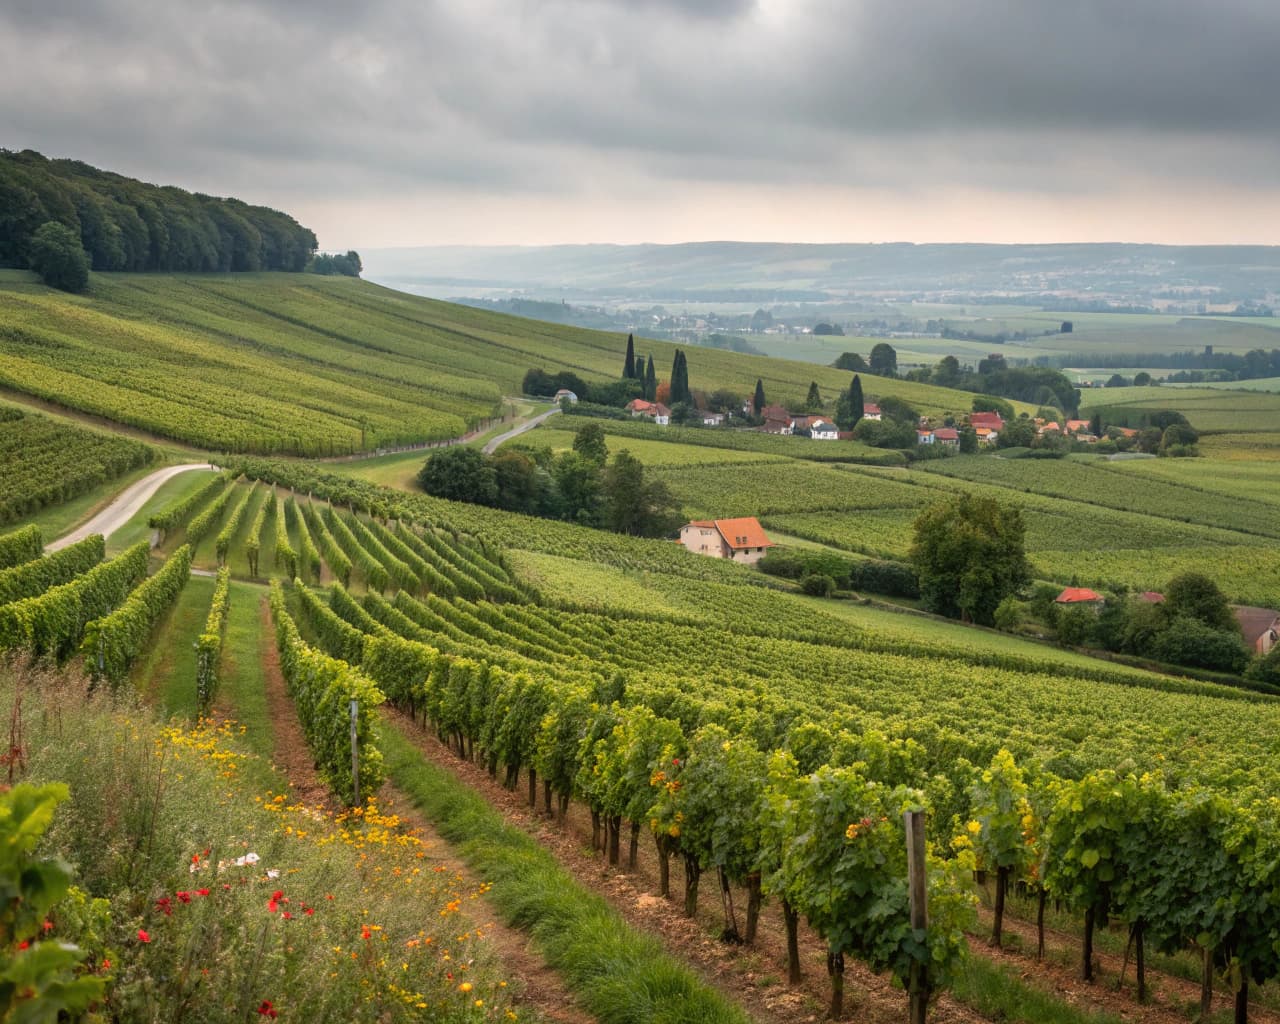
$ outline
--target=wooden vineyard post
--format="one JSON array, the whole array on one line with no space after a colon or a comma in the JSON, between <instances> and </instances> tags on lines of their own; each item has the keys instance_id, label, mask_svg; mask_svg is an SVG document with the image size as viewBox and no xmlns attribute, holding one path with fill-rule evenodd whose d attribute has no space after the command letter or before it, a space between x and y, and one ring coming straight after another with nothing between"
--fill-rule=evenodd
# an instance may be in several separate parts
<instances>
[{"instance_id":1,"label":"wooden vineyard post","mask_svg":"<svg viewBox=\"0 0 1280 1024\"><path fill-rule=\"evenodd\" d=\"M927 892L924 813L921 809L904 811L908 865L910 923L913 931L927 930ZM916 962L911 965L908 989L910 1002L910 1024L925 1024L929 992L927 968L923 963Z\"/></svg>"},{"instance_id":2,"label":"wooden vineyard post","mask_svg":"<svg viewBox=\"0 0 1280 1024\"><path fill-rule=\"evenodd\" d=\"M349 703L350 721L350 735L353 793L353 806L359 806L360 802L358 734L358 713L359 707L357 699L351 699Z\"/></svg>"}]
</instances>

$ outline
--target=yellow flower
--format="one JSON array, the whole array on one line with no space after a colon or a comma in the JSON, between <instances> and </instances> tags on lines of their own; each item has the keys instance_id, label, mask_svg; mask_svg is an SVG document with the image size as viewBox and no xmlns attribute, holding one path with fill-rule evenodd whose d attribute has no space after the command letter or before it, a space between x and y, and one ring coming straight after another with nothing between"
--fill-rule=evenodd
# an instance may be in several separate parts
<instances>
[{"instance_id":1,"label":"yellow flower","mask_svg":"<svg viewBox=\"0 0 1280 1024\"><path fill-rule=\"evenodd\" d=\"M467 993L471 991L473 986L470 982L464 982L459 985L458 990L463 993Z\"/></svg>"},{"instance_id":2,"label":"yellow flower","mask_svg":"<svg viewBox=\"0 0 1280 1024\"><path fill-rule=\"evenodd\" d=\"M967 825L967 829L971 834L976 835L981 832L982 826L977 820L971 820Z\"/></svg>"}]
</instances>

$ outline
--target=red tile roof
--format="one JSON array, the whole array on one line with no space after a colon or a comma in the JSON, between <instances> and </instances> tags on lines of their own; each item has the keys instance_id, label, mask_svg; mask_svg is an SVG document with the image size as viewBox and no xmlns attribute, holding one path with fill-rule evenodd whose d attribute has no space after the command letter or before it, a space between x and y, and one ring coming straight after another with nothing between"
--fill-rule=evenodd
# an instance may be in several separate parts
<instances>
[{"instance_id":1,"label":"red tile roof","mask_svg":"<svg viewBox=\"0 0 1280 1024\"><path fill-rule=\"evenodd\" d=\"M1280 612L1268 608L1244 606L1234 606L1232 610L1240 626L1245 639L1250 646L1254 646L1258 639L1272 629L1280 626Z\"/></svg>"},{"instance_id":2,"label":"red tile roof","mask_svg":"<svg viewBox=\"0 0 1280 1024\"><path fill-rule=\"evenodd\" d=\"M933 431L935 439L941 441L958 440L958 433L956 429L944 427Z\"/></svg>"},{"instance_id":3,"label":"red tile roof","mask_svg":"<svg viewBox=\"0 0 1280 1024\"><path fill-rule=\"evenodd\" d=\"M714 520L713 524L729 547L735 549L774 546L755 517L743 517L739 518ZM698 522L690 525L704 525L704 523Z\"/></svg>"},{"instance_id":4,"label":"red tile roof","mask_svg":"<svg viewBox=\"0 0 1280 1024\"><path fill-rule=\"evenodd\" d=\"M1003 427L1004 422L999 413L993 412L972 412L969 417L970 424L976 428L980 426L998 430Z\"/></svg>"},{"instance_id":5,"label":"red tile roof","mask_svg":"<svg viewBox=\"0 0 1280 1024\"><path fill-rule=\"evenodd\" d=\"M1103 601L1103 596L1088 588L1075 588L1069 587L1064 589L1056 599L1056 603L1068 604L1077 603L1087 603Z\"/></svg>"}]
</instances>

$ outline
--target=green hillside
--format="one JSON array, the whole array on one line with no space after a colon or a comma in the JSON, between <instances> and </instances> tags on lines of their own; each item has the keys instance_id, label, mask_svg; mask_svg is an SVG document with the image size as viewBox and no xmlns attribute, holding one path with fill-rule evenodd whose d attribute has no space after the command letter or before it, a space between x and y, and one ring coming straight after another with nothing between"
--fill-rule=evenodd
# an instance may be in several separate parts
<instances>
[{"instance_id":1,"label":"green hillside","mask_svg":"<svg viewBox=\"0 0 1280 1024\"><path fill-rule=\"evenodd\" d=\"M571 370L591 380L611 380L621 371L624 342L618 335L527 320L408 295L355 279L287 274L188 275L95 274L90 295L74 296L44 288L23 272L0 273L0 386L200 447L217 450L320 456L456 436L497 410L503 395L516 392L527 369ZM729 388L749 396L760 377L770 402L800 403L815 379L828 401L849 384L847 372L795 362L699 349L690 358L693 388ZM971 395L907 382L874 380L865 385L869 399L897 394L929 414L969 410ZM667 342L643 343L664 377L676 347Z\"/></svg>"}]
</instances>

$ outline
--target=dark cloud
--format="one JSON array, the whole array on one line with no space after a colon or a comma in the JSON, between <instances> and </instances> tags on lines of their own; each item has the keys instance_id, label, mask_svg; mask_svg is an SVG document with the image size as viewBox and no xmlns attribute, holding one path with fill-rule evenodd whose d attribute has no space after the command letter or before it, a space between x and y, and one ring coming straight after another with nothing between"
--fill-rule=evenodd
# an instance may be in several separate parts
<instances>
[{"instance_id":1,"label":"dark cloud","mask_svg":"<svg viewBox=\"0 0 1280 1024\"><path fill-rule=\"evenodd\" d=\"M0 143L79 157L130 173L216 191L324 198L466 191L537 195L677 190L684 182L922 189L944 187L1081 194L1138 181L1270 186L1280 142L1280 62L1273 59L1280 7L1269 0L1220 0L1212 5L1151 0L914 0L470 0L466 4L412 0L228 0L212 5L183 0L11 0L0 8Z\"/></svg>"}]
</instances>

